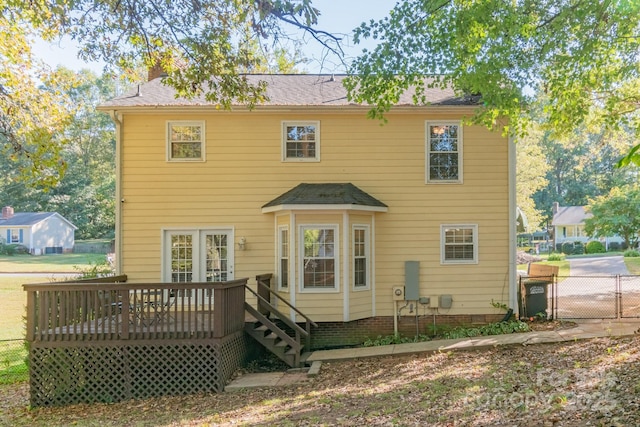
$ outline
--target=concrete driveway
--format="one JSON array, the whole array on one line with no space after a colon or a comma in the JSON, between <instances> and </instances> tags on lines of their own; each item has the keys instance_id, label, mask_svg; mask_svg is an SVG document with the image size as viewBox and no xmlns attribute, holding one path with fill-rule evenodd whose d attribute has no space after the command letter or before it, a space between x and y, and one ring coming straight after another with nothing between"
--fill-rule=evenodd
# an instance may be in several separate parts
<instances>
[{"instance_id":1,"label":"concrete driveway","mask_svg":"<svg viewBox=\"0 0 640 427\"><path fill-rule=\"evenodd\" d=\"M628 275L630 274L626 267L622 256L614 256L610 257L604 257L582 258L568 259L570 266L570 276L607 276L620 274L621 275Z\"/></svg>"}]
</instances>

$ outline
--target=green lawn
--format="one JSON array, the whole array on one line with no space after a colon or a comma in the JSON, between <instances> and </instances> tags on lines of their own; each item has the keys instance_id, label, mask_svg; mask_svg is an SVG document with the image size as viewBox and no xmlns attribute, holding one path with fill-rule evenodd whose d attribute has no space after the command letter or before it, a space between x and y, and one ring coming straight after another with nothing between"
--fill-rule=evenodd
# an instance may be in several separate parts
<instances>
[{"instance_id":1,"label":"green lawn","mask_svg":"<svg viewBox=\"0 0 640 427\"><path fill-rule=\"evenodd\" d=\"M106 255L102 254L59 254L57 255L45 255L41 256L23 255L13 255L15 256L0 255L0 273L41 273L78 272L78 268L82 269L106 261Z\"/></svg>"},{"instance_id":2,"label":"green lawn","mask_svg":"<svg viewBox=\"0 0 640 427\"><path fill-rule=\"evenodd\" d=\"M61 255L32 256L28 255L0 256L0 273L18 273L16 274L0 274L0 300L2 304L0 319L0 385L26 381L28 377L25 361L26 353L23 341L25 333L24 321L26 302L26 294L23 289L22 284L50 282L54 280L54 272L59 275L55 279L60 280L59 273L63 273L70 278L76 277L79 273L105 261L105 254L67 254Z\"/></svg>"},{"instance_id":3,"label":"green lawn","mask_svg":"<svg viewBox=\"0 0 640 427\"><path fill-rule=\"evenodd\" d=\"M624 260L627 268L632 275L640 275L640 257L625 257Z\"/></svg>"},{"instance_id":4,"label":"green lawn","mask_svg":"<svg viewBox=\"0 0 640 427\"><path fill-rule=\"evenodd\" d=\"M25 314L26 294L22 288L22 284L33 283L46 283L54 280L53 273L68 273L68 278L74 278L82 271L105 260L105 254L67 254L61 255L32 256L28 255L0 256L0 273L18 273L19 275L0 275L0 301L2 301L2 308L0 318L0 340L20 338L24 336L23 318ZM45 273L38 275L34 273Z\"/></svg>"}]
</instances>

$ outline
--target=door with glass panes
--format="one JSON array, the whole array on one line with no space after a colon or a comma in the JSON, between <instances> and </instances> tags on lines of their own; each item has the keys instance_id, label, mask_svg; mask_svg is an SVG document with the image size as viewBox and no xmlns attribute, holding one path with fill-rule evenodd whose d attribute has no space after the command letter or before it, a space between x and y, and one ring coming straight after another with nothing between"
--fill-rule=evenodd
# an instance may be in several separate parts
<instances>
[{"instance_id":1,"label":"door with glass panes","mask_svg":"<svg viewBox=\"0 0 640 427\"><path fill-rule=\"evenodd\" d=\"M165 232L165 263L164 282L223 282L234 279L233 246L233 230L170 230ZM183 295L193 297L196 295Z\"/></svg>"}]
</instances>

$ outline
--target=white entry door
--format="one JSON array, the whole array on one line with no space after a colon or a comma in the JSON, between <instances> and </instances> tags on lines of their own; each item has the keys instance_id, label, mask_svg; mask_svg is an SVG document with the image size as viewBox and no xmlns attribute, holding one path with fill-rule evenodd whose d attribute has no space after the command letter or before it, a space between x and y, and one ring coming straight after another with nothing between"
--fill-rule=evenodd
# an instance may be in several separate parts
<instances>
[{"instance_id":1,"label":"white entry door","mask_svg":"<svg viewBox=\"0 0 640 427\"><path fill-rule=\"evenodd\" d=\"M165 241L164 266L163 281L168 282L213 282L234 280L234 247L233 230L229 229L212 230L165 230Z\"/></svg>"}]
</instances>

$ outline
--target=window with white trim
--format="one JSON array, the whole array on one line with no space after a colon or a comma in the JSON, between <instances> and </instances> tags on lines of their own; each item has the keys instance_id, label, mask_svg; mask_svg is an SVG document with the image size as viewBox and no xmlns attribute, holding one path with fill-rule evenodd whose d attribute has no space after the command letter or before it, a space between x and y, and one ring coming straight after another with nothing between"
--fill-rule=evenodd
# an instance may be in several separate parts
<instances>
[{"instance_id":1,"label":"window with white trim","mask_svg":"<svg viewBox=\"0 0 640 427\"><path fill-rule=\"evenodd\" d=\"M205 161L205 139L204 141L205 129L204 122L200 121L171 121L167 123L167 161Z\"/></svg>"},{"instance_id":2,"label":"window with white trim","mask_svg":"<svg viewBox=\"0 0 640 427\"><path fill-rule=\"evenodd\" d=\"M367 226L353 226L353 240L352 244L353 248L353 285L355 290L369 288L369 231Z\"/></svg>"},{"instance_id":3,"label":"window with white trim","mask_svg":"<svg viewBox=\"0 0 640 427\"><path fill-rule=\"evenodd\" d=\"M338 286L337 277L338 279L337 244L337 226L301 226L300 238L301 240L300 245L302 253L300 259L302 263L301 269L302 278L301 280L302 288L306 290L337 290Z\"/></svg>"},{"instance_id":4,"label":"window with white trim","mask_svg":"<svg viewBox=\"0 0 640 427\"><path fill-rule=\"evenodd\" d=\"M11 229L10 236L11 236L10 243L22 243L21 234L22 236L22 230L16 229Z\"/></svg>"},{"instance_id":5,"label":"window with white trim","mask_svg":"<svg viewBox=\"0 0 640 427\"><path fill-rule=\"evenodd\" d=\"M311 122L282 122L282 151L283 161L320 161L320 142L319 121L313 121Z\"/></svg>"},{"instance_id":6,"label":"window with white trim","mask_svg":"<svg viewBox=\"0 0 640 427\"><path fill-rule=\"evenodd\" d=\"M289 279L289 231L287 227L279 227L278 234L278 240L279 238L278 247L279 254L278 256L279 260L278 267L278 287L281 289L288 289Z\"/></svg>"},{"instance_id":7,"label":"window with white trim","mask_svg":"<svg viewBox=\"0 0 640 427\"><path fill-rule=\"evenodd\" d=\"M426 121L426 183L462 183L462 127L460 122L432 122Z\"/></svg>"},{"instance_id":8,"label":"window with white trim","mask_svg":"<svg viewBox=\"0 0 640 427\"><path fill-rule=\"evenodd\" d=\"M461 225L451 224L451 225L441 225L441 262L444 264L476 264L478 261L478 225Z\"/></svg>"}]
</instances>

